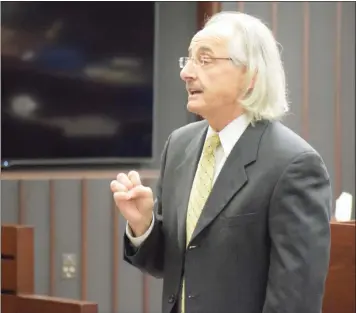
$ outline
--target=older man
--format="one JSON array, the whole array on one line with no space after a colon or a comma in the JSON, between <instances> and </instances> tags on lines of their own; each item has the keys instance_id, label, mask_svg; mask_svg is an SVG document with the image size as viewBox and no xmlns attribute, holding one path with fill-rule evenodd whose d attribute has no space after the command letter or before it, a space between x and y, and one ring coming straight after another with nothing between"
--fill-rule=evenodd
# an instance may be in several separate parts
<instances>
[{"instance_id":1,"label":"older man","mask_svg":"<svg viewBox=\"0 0 356 313\"><path fill-rule=\"evenodd\" d=\"M162 307L163 313L320 313L329 260L330 238L329 223L332 197L328 172L319 154L306 142L279 121L288 110L284 72L276 42L270 30L256 18L245 14L230 12L222 12L212 17L201 31L194 36L189 47L189 56L180 59L181 75L188 93L188 110L202 116L204 120L177 129L169 136L162 155L162 163L155 201L151 189L142 185L138 173L133 171L126 175L121 172L111 186L117 206L128 222L124 242L124 256L126 261L143 271L164 280Z\"/></svg>"}]
</instances>

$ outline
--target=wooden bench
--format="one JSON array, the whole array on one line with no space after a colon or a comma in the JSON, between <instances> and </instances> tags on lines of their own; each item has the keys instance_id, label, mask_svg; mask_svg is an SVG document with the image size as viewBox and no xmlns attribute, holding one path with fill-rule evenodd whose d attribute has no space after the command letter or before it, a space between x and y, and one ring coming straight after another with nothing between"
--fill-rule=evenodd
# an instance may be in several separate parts
<instances>
[{"instance_id":1,"label":"wooden bench","mask_svg":"<svg viewBox=\"0 0 356 313\"><path fill-rule=\"evenodd\" d=\"M39 295L34 295L34 228L29 226L13 225L2 225L1 234L1 312L4 313L68 313L98 313L98 307L96 303Z\"/></svg>"},{"instance_id":2,"label":"wooden bench","mask_svg":"<svg viewBox=\"0 0 356 313\"><path fill-rule=\"evenodd\" d=\"M355 267L356 259L355 250L356 240L355 221L345 222L339 222L333 221L331 224L331 250L329 270L326 282L323 306L323 313L355 313L356 311L355 297L356 291L356 284L355 280L356 274Z\"/></svg>"}]
</instances>

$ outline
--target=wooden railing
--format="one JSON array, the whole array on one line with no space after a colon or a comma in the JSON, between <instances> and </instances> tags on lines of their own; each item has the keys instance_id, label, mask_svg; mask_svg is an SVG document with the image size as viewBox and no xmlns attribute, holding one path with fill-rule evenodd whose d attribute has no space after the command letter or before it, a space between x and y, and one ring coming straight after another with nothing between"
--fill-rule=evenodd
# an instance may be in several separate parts
<instances>
[{"instance_id":1,"label":"wooden railing","mask_svg":"<svg viewBox=\"0 0 356 313\"><path fill-rule=\"evenodd\" d=\"M80 300L84 301L88 299L88 294L93 293L93 286L88 285L93 273L88 270L89 260L88 248L91 244L88 226L92 218L89 209L94 197L90 192L90 184L99 180L107 187L107 193L99 193L100 197L110 197L110 205L104 213L112 224L112 245L110 253L103 258L111 258L112 267L106 270L110 271L111 286L109 303L103 303L111 313L119 313L121 304L119 302L120 297L119 282L121 264L120 251L121 247L120 236L124 230L119 227L120 215L113 200L109 185L110 180L115 179L119 172L129 172L128 168L118 168L116 169L99 170L93 169L69 170L17 171L3 172L1 176L4 184L10 184L17 188L11 189L12 195L5 195L3 201L6 205L7 216L12 215L8 212L13 209L15 218L6 220L21 225L26 225L36 218L35 214L31 216L29 212L33 206L27 198L35 193L39 182L44 182L46 186L37 197L45 201L43 204L40 199L36 210L49 212L49 220L44 221L39 217L39 227L45 226L49 231L44 235L48 237L48 245L41 245L41 249L45 249L37 259L38 264L45 258L48 250L49 258L48 289L45 289L46 294L53 296L61 289L60 285L56 279L56 256L66 251L61 251L56 243L56 237L65 226L60 224L57 220L59 207L64 195L57 191L63 181L74 181L79 185L78 192L73 198L81 199L77 202L73 201L73 211L80 213L79 225L79 229L70 230L79 240L79 251L75 251L80 255L78 267L80 271L78 278L80 293ZM139 283L142 289L142 298L137 302L142 302L142 312L135 307L136 312L148 313L150 309L150 277L143 273ZM139 171L143 184L149 186L154 190L159 171L152 169L135 169ZM13 196L15 200L15 206L12 200L8 201ZM159 300L154 300L158 307Z\"/></svg>"},{"instance_id":2,"label":"wooden railing","mask_svg":"<svg viewBox=\"0 0 356 313\"><path fill-rule=\"evenodd\" d=\"M356 238L355 225L355 221L349 222L331 222L331 248L330 263L328 275L326 282L326 286L323 309L323 313L355 313L356 311L355 299L356 289L355 276L356 278L355 264L356 260L355 253Z\"/></svg>"},{"instance_id":3,"label":"wooden railing","mask_svg":"<svg viewBox=\"0 0 356 313\"><path fill-rule=\"evenodd\" d=\"M34 227L18 225L2 225L1 234L1 313L64 313L98 313L98 307L96 303L80 301L34 294Z\"/></svg>"}]
</instances>

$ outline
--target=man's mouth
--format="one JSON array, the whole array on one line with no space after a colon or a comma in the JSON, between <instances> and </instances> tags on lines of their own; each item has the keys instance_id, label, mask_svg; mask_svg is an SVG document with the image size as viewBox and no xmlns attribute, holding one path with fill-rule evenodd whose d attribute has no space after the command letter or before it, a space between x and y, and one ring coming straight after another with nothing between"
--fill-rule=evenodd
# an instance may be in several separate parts
<instances>
[{"instance_id":1,"label":"man's mouth","mask_svg":"<svg viewBox=\"0 0 356 313\"><path fill-rule=\"evenodd\" d=\"M196 95L202 93L202 90L196 89L189 89L188 91L189 95Z\"/></svg>"}]
</instances>

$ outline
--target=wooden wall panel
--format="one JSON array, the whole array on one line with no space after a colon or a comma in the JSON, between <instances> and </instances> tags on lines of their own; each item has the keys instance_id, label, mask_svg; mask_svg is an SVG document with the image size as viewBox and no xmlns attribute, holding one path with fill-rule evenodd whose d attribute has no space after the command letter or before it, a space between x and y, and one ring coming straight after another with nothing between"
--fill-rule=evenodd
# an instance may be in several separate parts
<instances>
[{"instance_id":1,"label":"wooden wall panel","mask_svg":"<svg viewBox=\"0 0 356 313\"><path fill-rule=\"evenodd\" d=\"M38 295L22 295L18 297L17 304L17 312L36 313L42 312L59 313L99 313L98 306L96 303L82 302L75 300L55 298L47 298L46 296Z\"/></svg>"},{"instance_id":2,"label":"wooden wall panel","mask_svg":"<svg viewBox=\"0 0 356 313\"><path fill-rule=\"evenodd\" d=\"M337 312L348 313L352 313L356 312L356 303L355 299L356 289L356 276L355 263L356 259L355 248L356 241L355 222L351 223L331 223L332 244L330 260L329 273L326 281L325 292L323 307L323 313L333 313Z\"/></svg>"},{"instance_id":3,"label":"wooden wall panel","mask_svg":"<svg viewBox=\"0 0 356 313\"><path fill-rule=\"evenodd\" d=\"M303 79L302 77L303 84L303 93L302 116L302 131L301 135L307 140L309 139L309 72L310 66L309 68L310 40L310 13L309 2L303 2L303 49L302 47L303 55Z\"/></svg>"},{"instance_id":4,"label":"wooden wall panel","mask_svg":"<svg viewBox=\"0 0 356 313\"><path fill-rule=\"evenodd\" d=\"M18 180L18 191L19 189L18 196L18 223L20 224L24 224L25 222L25 211L26 209L25 204L24 185L23 181L22 180Z\"/></svg>"},{"instance_id":5,"label":"wooden wall panel","mask_svg":"<svg viewBox=\"0 0 356 313\"><path fill-rule=\"evenodd\" d=\"M16 291L19 287L21 291L21 288L19 285L22 283L18 281L18 279L16 262L15 260L5 259L1 259L1 288L6 291L9 292Z\"/></svg>"},{"instance_id":6,"label":"wooden wall panel","mask_svg":"<svg viewBox=\"0 0 356 313\"><path fill-rule=\"evenodd\" d=\"M87 300L87 244L88 246L87 237L88 209L88 182L86 179L82 179L81 182L81 253L80 257L81 261L81 300Z\"/></svg>"},{"instance_id":7,"label":"wooden wall panel","mask_svg":"<svg viewBox=\"0 0 356 313\"><path fill-rule=\"evenodd\" d=\"M130 288L136 284L141 285L141 290L138 294L141 298L138 304L136 296L134 300L137 304L137 308L141 307L141 313L150 313L151 295L149 291L151 283L149 277L140 273L141 281L136 280L136 275L130 275L129 271L138 272L122 261L122 235L125 223L114 204L109 187L110 180L116 178L117 171L99 172L96 180L94 172L67 172L67 176L64 172L20 173L6 173L7 179L16 180L19 187L18 199L21 195L21 214L23 223L34 220L36 212L42 212L42 209L48 210L48 231L49 241L40 241L47 244L45 246L37 247L38 251L48 251L49 272L40 272L40 277L48 280L48 290L44 290L41 294L85 300L98 301L92 290L106 286L109 302L102 306L114 313L119 313L122 306L127 309L127 294L131 294ZM77 252L78 272L74 281L61 279L61 253L71 253ZM107 242L92 241L97 230L95 225L100 225L99 229L103 229L103 223L106 218L108 225L112 225L112 229L107 232L111 234L111 241ZM158 173L156 170L141 172L143 182L154 188ZM2 242L3 248L10 253L16 252L16 247L9 246L7 242ZM95 255L95 251L104 251L94 247L99 244L106 249L108 255ZM77 240L79 238L79 251L70 249ZM40 199L41 211L35 209L36 205L33 201ZM3 263L4 274L12 274L7 265ZM63 292L63 285L71 286L70 290ZM95 271L95 277L105 277L96 280L90 279ZM65 218L61 212L64 208L68 213ZM101 259L105 260L105 268L100 266ZM45 197L38 192L44 187ZM108 275L99 275L103 270L107 271ZM132 284L126 282L130 276L133 280ZM63 191L67 196L66 202L63 199ZM124 292L126 296L120 298L120 293ZM73 282L78 282L77 287L73 287ZM36 261L40 261L41 257L39 253ZM119 282L125 287L120 289ZM61 235L66 232L66 239ZM75 193L79 197L72 197ZM108 259L111 266L107 266ZM91 290L89 298L88 288ZM97 220L100 215L100 224ZM121 276L124 281L119 281ZM44 201L47 196L48 202ZM95 284L94 288L89 286ZM119 304L121 298L123 303ZM100 238L104 237L100 233Z\"/></svg>"},{"instance_id":8,"label":"wooden wall panel","mask_svg":"<svg viewBox=\"0 0 356 313\"><path fill-rule=\"evenodd\" d=\"M14 294L17 293L32 293L34 290L34 233L32 228L8 224L2 224L1 235L1 292Z\"/></svg>"},{"instance_id":9,"label":"wooden wall panel","mask_svg":"<svg viewBox=\"0 0 356 313\"><path fill-rule=\"evenodd\" d=\"M208 18L210 18L213 14L218 13L221 9L221 2L217 1L213 1L209 2L205 1L201 1L197 2L197 15L198 29L204 28L203 27Z\"/></svg>"},{"instance_id":10,"label":"wooden wall panel","mask_svg":"<svg viewBox=\"0 0 356 313\"><path fill-rule=\"evenodd\" d=\"M341 3L342 11L340 16L341 22L340 75L341 79L339 82L341 90L340 95L340 103L341 117L340 121L341 127L341 163L342 172L339 178L341 181L341 189L352 194L353 196L353 209L354 207L353 217L356 218L355 211L356 204L355 197L355 192L356 188L355 183L355 150L356 152L355 143L355 118L356 114L355 109L355 105L356 101L355 96L355 46L355 16L356 6L355 2L350 2L346 1Z\"/></svg>"},{"instance_id":11,"label":"wooden wall panel","mask_svg":"<svg viewBox=\"0 0 356 313\"><path fill-rule=\"evenodd\" d=\"M278 19L278 2L274 1L272 3L271 13L272 15L272 21L271 28L274 35L277 39L277 35Z\"/></svg>"},{"instance_id":12,"label":"wooden wall panel","mask_svg":"<svg viewBox=\"0 0 356 313\"><path fill-rule=\"evenodd\" d=\"M49 290L48 294L53 297L56 293L55 279L56 263L56 253L55 255L56 247L56 231L55 224L56 226L55 219L55 205L56 197L55 199L54 181L49 179L49 203L50 201L49 209L50 213L49 222L49 235L50 239L49 250L49 257L50 261L49 268Z\"/></svg>"},{"instance_id":13,"label":"wooden wall panel","mask_svg":"<svg viewBox=\"0 0 356 313\"><path fill-rule=\"evenodd\" d=\"M1 297L1 312L4 313L18 313L17 311L16 304L16 300L15 296L11 295L2 294Z\"/></svg>"},{"instance_id":14,"label":"wooden wall panel","mask_svg":"<svg viewBox=\"0 0 356 313\"><path fill-rule=\"evenodd\" d=\"M111 294L112 300L112 313L119 313L119 303L118 299L119 291L119 286L118 282L120 273L119 272L119 261L120 263L119 254L119 249L123 247L119 239L119 220L120 216L114 200L110 191L110 196L112 199L112 222L113 226L112 237L112 296Z\"/></svg>"},{"instance_id":15,"label":"wooden wall panel","mask_svg":"<svg viewBox=\"0 0 356 313\"><path fill-rule=\"evenodd\" d=\"M336 2L336 12L335 17L336 23L335 46L335 59L334 63L335 79L335 91L334 114L334 123L335 127L334 136L334 167L335 171L334 184L334 195L340 195L342 191L342 149L341 126L342 122L341 117L341 86L342 82L341 73L341 43L342 21L342 2Z\"/></svg>"}]
</instances>

